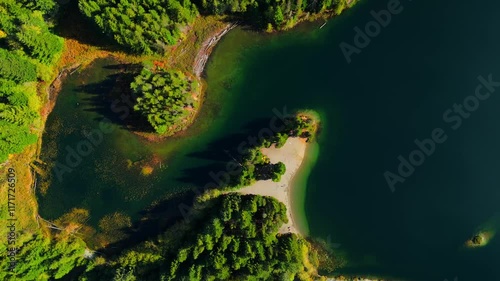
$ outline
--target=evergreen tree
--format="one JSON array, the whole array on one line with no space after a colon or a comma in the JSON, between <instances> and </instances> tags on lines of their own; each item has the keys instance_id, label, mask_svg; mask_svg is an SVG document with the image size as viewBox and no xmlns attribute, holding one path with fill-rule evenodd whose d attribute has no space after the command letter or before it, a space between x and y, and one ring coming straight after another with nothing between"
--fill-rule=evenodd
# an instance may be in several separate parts
<instances>
[{"instance_id":1,"label":"evergreen tree","mask_svg":"<svg viewBox=\"0 0 500 281\"><path fill-rule=\"evenodd\" d=\"M164 52L164 46L176 44L181 37L180 27L188 25L192 23L198 14L196 7L188 0L127 0L123 1L109 0L79 0L79 7L83 14L94 21L104 32L114 39L117 43L126 47L136 53L148 54Z\"/></svg>"},{"instance_id":2,"label":"evergreen tree","mask_svg":"<svg viewBox=\"0 0 500 281\"><path fill-rule=\"evenodd\" d=\"M196 84L179 71L169 71L162 69L153 71L145 67L131 84L131 88L138 97L134 109L142 114L148 121L157 133L162 134L169 132L175 131L189 115L190 111L194 107L193 98L191 94L196 91Z\"/></svg>"}]
</instances>

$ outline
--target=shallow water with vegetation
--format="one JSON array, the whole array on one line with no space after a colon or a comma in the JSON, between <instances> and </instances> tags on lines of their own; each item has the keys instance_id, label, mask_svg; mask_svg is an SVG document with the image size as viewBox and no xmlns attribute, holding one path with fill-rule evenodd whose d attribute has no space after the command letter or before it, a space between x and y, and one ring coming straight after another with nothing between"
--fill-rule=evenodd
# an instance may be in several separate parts
<instances>
[{"instance_id":1,"label":"shallow water with vegetation","mask_svg":"<svg viewBox=\"0 0 500 281\"><path fill-rule=\"evenodd\" d=\"M258 134L259 130L266 127L277 112L312 109L320 113L323 125L315 148L319 153L315 164L296 181L298 188L293 200L300 222L312 237L329 241L350 261L341 273L383 276L407 280L495 280L500 274L498 267L500 245L494 235L500 225L497 187L499 183L500 156L499 98L493 94L465 119L456 130L451 127L457 124L443 119L443 114L474 93L481 76L500 80L500 40L494 31L500 20L496 15L500 4L492 1L473 6L446 0L430 4L422 2L401 2L404 9L364 48L347 63L339 47L340 42L353 43L356 26L363 27L372 20L371 10L378 11L387 7L387 1L364 1L341 17L330 21L321 29L322 22L302 25L292 31L276 35L265 35L239 28L226 35L214 51L206 70L208 88L202 111L192 127L178 136L156 143L148 143L124 128L111 104L118 94L113 91L117 76L126 67L113 59L101 60L67 78L48 122L41 159L48 163L65 162L66 146L74 147L105 118L111 120L113 131L104 135L102 142L60 181L54 177L46 190L38 186L40 213L46 219L55 219L75 208L89 209L89 225L106 233L104 218L124 218L113 214L117 212L136 222L142 217L159 212L180 218L179 203L189 201L193 187L201 188L214 180L209 173L217 174L232 157L229 149ZM414 141L430 138L435 128L442 128L447 137L403 183L397 183L393 193L383 176L386 171L397 173L400 155L407 158L417 147ZM476 248L466 248L466 241L481 231L489 234L488 245ZM150 205L169 199L155 209ZM153 231L164 224L151 224Z\"/></svg>"}]
</instances>

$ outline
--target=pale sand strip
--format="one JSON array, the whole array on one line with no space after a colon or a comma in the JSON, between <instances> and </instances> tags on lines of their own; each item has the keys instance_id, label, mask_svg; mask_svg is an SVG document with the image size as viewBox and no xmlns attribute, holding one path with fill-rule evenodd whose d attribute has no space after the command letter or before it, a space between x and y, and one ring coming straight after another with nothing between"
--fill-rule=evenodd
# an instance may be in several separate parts
<instances>
[{"instance_id":1,"label":"pale sand strip","mask_svg":"<svg viewBox=\"0 0 500 281\"><path fill-rule=\"evenodd\" d=\"M285 204L287 211L288 223L282 226L279 231L281 233L286 233L290 232L295 233L299 233L299 230L293 219L293 210L291 204L291 187L292 181L296 173L302 164L307 146L306 139L300 138L289 138L283 147L279 148L275 148L274 145L269 148L263 148L262 152L270 158L270 162L274 164L282 161L286 167L286 172L282 177L280 182L273 182L272 180L258 181L252 185L241 189L238 191L243 194L250 194L273 197Z\"/></svg>"}]
</instances>

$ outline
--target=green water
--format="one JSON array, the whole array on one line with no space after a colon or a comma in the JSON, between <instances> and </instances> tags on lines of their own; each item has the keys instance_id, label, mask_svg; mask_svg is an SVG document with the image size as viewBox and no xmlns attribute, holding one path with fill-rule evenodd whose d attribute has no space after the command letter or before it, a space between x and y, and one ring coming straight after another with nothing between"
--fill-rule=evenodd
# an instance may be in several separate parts
<instances>
[{"instance_id":1,"label":"green water","mask_svg":"<svg viewBox=\"0 0 500 281\"><path fill-rule=\"evenodd\" d=\"M322 23L308 24L281 35L263 35L237 28L225 36L215 50L206 70L208 90L203 109L196 123L181 137L154 144L147 144L115 123L115 130L103 138L103 142L71 173L65 174L62 181L54 180L46 195L39 195L40 212L43 217L55 219L74 207L89 208L94 227L103 216L118 211L139 219L151 203L166 198L177 198L179 192L210 183L209 171L217 173L230 158L225 151L268 125L274 109L291 111L304 108L318 110L323 122L317 145L319 156L297 182L294 203L300 222L312 237L328 240L339 245L338 250L347 256L349 263L340 273L383 276L406 280L496 280L500 279L499 256L500 244L495 236L486 247L472 250L463 248L464 242L478 230L499 231L500 145L500 98L493 93L456 131L441 117L445 111L474 93L480 75L500 81L500 40L496 28L500 26L499 3L488 0L477 5L447 0L433 2L413 1L402 2L404 9L359 55L353 55L351 64L347 63L338 45L343 41L353 44L354 26L362 27L372 19L370 11L385 8L388 1L364 1L338 19L330 20L323 29L318 28ZM47 133L44 137L44 160L65 159L65 145L76 145L83 137L80 130L96 128L103 117L114 119L109 100L100 97L108 92L114 80L105 78L119 71L114 61L98 61L87 69L68 77L53 113L49 116ZM386 170L397 172L398 154L407 157L416 147L413 140L429 138L434 128L442 128L449 138L403 183L398 183L393 193L382 176ZM162 163L154 162L154 173L148 177L140 174L140 166L154 157ZM166 206L167 212L176 213L179 202ZM145 161L127 169L127 159ZM55 124L63 124L58 133L50 128ZM58 155L49 155L50 147L57 148ZM80 88L95 83L98 87Z\"/></svg>"}]
</instances>

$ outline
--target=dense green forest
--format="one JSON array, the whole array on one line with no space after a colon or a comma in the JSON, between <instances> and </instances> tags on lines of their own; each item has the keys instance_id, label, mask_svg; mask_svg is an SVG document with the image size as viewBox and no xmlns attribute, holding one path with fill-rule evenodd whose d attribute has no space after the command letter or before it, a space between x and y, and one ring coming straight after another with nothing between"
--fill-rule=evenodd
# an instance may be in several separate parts
<instances>
[{"instance_id":1,"label":"dense green forest","mask_svg":"<svg viewBox=\"0 0 500 281\"><path fill-rule=\"evenodd\" d=\"M67 274L76 267L81 266L91 268L92 262L85 258L85 243L80 239L71 238L59 239L54 239L48 238L41 234L30 236L26 234L21 237L22 241L18 242L23 246L18 246L18 250L16 256L17 262L15 266L15 274L9 271L10 261L9 257L0 259L0 280L49 280L49 278L59 279ZM3 241L0 245L1 253L11 254L12 246L7 246Z\"/></svg>"},{"instance_id":2,"label":"dense green forest","mask_svg":"<svg viewBox=\"0 0 500 281\"><path fill-rule=\"evenodd\" d=\"M101 29L115 40L119 44L126 47L134 52L143 54L160 53L164 51L166 46L175 44L181 39L183 34L181 30L192 22L198 14L196 7L188 0L100 0L96 1L90 0L80 0L79 3L80 10L88 17L94 21Z\"/></svg>"},{"instance_id":3,"label":"dense green forest","mask_svg":"<svg viewBox=\"0 0 500 281\"><path fill-rule=\"evenodd\" d=\"M265 29L269 31L291 28L302 19L327 12L338 15L346 8L352 6L358 0L300 0L296 1L288 0L196 0L195 5L188 0L79 0L79 6L81 11L119 44L134 52L144 54L163 53L167 45L173 45L183 38L185 32L198 14L198 10L205 14L218 15L230 15L236 21L243 21L260 29Z\"/></svg>"},{"instance_id":4,"label":"dense green forest","mask_svg":"<svg viewBox=\"0 0 500 281\"><path fill-rule=\"evenodd\" d=\"M0 60L0 162L4 162L9 154L21 152L25 146L36 142L36 135L33 131L39 118L40 101L37 95L37 81L50 79L51 67L58 59L63 49L63 39L51 33L50 26L46 20L46 13L55 9L55 3L51 0L27 1L0 0Z\"/></svg>"},{"instance_id":5,"label":"dense green forest","mask_svg":"<svg viewBox=\"0 0 500 281\"><path fill-rule=\"evenodd\" d=\"M189 116L191 111L195 108L195 99L198 89L198 84L179 71L166 70L161 68L153 69L146 66L131 84L131 89L137 96L136 102L134 109L142 114L148 121L157 133L162 134L175 132L181 129Z\"/></svg>"},{"instance_id":6,"label":"dense green forest","mask_svg":"<svg viewBox=\"0 0 500 281\"><path fill-rule=\"evenodd\" d=\"M211 200L210 205L200 211L198 216L189 223L166 232L154 240L145 242L134 248L125 252L105 265L94 267L96 268L85 275L88 280L96 280L97 275L100 280L264 280L293 280L307 275L303 260L308 254L306 241L292 234L278 234L277 232L282 223L287 222L286 207L274 198L232 193Z\"/></svg>"},{"instance_id":7,"label":"dense green forest","mask_svg":"<svg viewBox=\"0 0 500 281\"><path fill-rule=\"evenodd\" d=\"M58 6L57 2L53 0L18 0L17 2L22 4L23 6L28 8L32 10L38 10L42 12L47 15L49 15L57 10Z\"/></svg>"},{"instance_id":8,"label":"dense green forest","mask_svg":"<svg viewBox=\"0 0 500 281\"><path fill-rule=\"evenodd\" d=\"M198 0L197 4L201 7L201 11L206 13L220 15L229 14L235 15L260 28L265 28L269 31L275 29L280 30L292 27L303 17L329 11L337 15L341 13L346 8L354 4L355 0L300 0L296 1L288 0L277 0L273 1L265 0Z\"/></svg>"}]
</instances>

